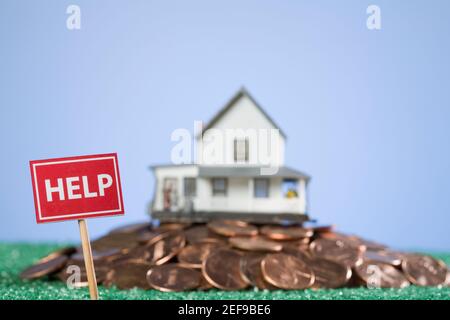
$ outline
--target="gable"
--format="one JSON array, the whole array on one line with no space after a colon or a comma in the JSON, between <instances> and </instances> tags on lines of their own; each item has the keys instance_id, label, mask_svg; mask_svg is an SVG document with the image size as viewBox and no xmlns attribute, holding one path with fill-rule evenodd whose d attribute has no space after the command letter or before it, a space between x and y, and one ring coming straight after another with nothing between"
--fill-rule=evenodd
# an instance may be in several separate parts
<instances>
[{"instance_id":1,"label":"gable","mask_svg":"<svg viewBox=\"0 0 450 320\"><path fill-rule=\"evenodd\" d=\"M204 132L211 128L224 129L279 129L281 135L286 138L285 134L266 112L258 104L245 89L241 89L237 93L213 118L205 127L202 132Z\"/></svg>"}]
</instances>

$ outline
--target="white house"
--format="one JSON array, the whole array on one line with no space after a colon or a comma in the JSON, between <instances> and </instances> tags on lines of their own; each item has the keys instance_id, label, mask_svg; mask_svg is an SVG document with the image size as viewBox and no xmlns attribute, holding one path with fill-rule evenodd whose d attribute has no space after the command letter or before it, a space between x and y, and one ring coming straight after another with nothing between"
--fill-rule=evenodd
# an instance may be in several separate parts
<instances>
[{"instance_id":1,"label":"white house","mask_svg":"<svg viewBox=\"0 0 450 320\"><path fill-rule=\"evenodd\" d=\"M265 112L245 89L241 89L234 96L203 129L196 137L196 158L193 164L152 165L156 180L154 195L150 210L153 218L163 221L180 221L203 222L214 218L239 219L256 222L304 221L308 220L306 191L310 176L284 165L284 152L286 137L269 115Z\"/></svg>"}]
</instances>

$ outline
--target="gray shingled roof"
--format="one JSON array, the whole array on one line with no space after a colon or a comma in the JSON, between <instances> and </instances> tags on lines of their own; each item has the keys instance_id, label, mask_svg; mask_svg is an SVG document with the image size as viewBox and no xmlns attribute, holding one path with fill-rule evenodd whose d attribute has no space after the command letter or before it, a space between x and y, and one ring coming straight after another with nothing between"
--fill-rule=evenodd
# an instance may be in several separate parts
<instances>
[{"instance_id":1,"label":"gray shingled roof","mask_svg":"<svg viewBox=\"0 0 450 320\"><path fill-rule=\"evenodd\" d=\"M286 134L283 131L274 121L267 113L256 101L244 87L242 87L229 101L205 126L202 131L203 133L214 126L227 111L232 108L237 101L242 97L245 96L249 98L274 127L278 129L281 134L284 138L287 138Z\"/></svg>"},{"instance_id":2,"label":"gray shingled roof","mask_svg":"<svg viewBox=\"0 0 450 320\"><path fill-rule=\"evenodd\" d=\"M241 166L243 167L229 166L199 166L199 176L202 177L260 177L258 176L264 177L266 176L261 176L261 167L253 166L255 167ZM292 168L285 166L281 166L278 170L276 174L265 177L269 177L298 178L302 178L308 180L310 179L310 176L302 172Z\"/></svg>"}]
</instances>

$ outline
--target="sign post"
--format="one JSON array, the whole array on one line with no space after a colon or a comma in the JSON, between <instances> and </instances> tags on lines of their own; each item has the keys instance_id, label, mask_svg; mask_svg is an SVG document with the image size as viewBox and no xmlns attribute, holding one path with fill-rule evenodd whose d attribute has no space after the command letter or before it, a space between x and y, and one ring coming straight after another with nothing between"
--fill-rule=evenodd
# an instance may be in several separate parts
<instances>
[{"instance_id":1,"label":"sign post","mask_svg":"<svg viewBox=\"0 0 450 320\"><path fill-rule=\"evenodd\" d=\"M30 168L32 181L37 223L41 223L71 220L78 220L83 253L88 281L91 300L99 299L95 272L87 226L85 218L108 216L123 215L124 211L118 164L117 153L107 154L30 161Z\"/></svg>"},{"instance_id":2,"label":"sign post","mask_svg":"<svg viewBox=\"0 0 450 320\"><path fill-rule=\"evenodd\" d=\"M83 253L88 281L90 296L92 300L97 300L99 296L98 291L95 271L90 243L86 220L82 219L78 220Z\"/></svg>"}]
</instances>

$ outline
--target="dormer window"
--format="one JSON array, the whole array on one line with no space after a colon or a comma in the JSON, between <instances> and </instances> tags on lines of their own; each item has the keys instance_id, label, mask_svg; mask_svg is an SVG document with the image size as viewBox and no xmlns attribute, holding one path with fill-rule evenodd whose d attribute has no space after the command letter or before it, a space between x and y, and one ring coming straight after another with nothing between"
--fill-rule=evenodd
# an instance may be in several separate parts
<instances>
[{"instance_id":1,"label":"dormer window","mask_svg":"<svg viewBox=\"0 0 450 320\"><path fill-rule=\"evenodd\" d=\"M234 142L234 161L237 162L248 162L249 160L249 143L248 139L235 139Z\"/></svg>"}]
</instances>

